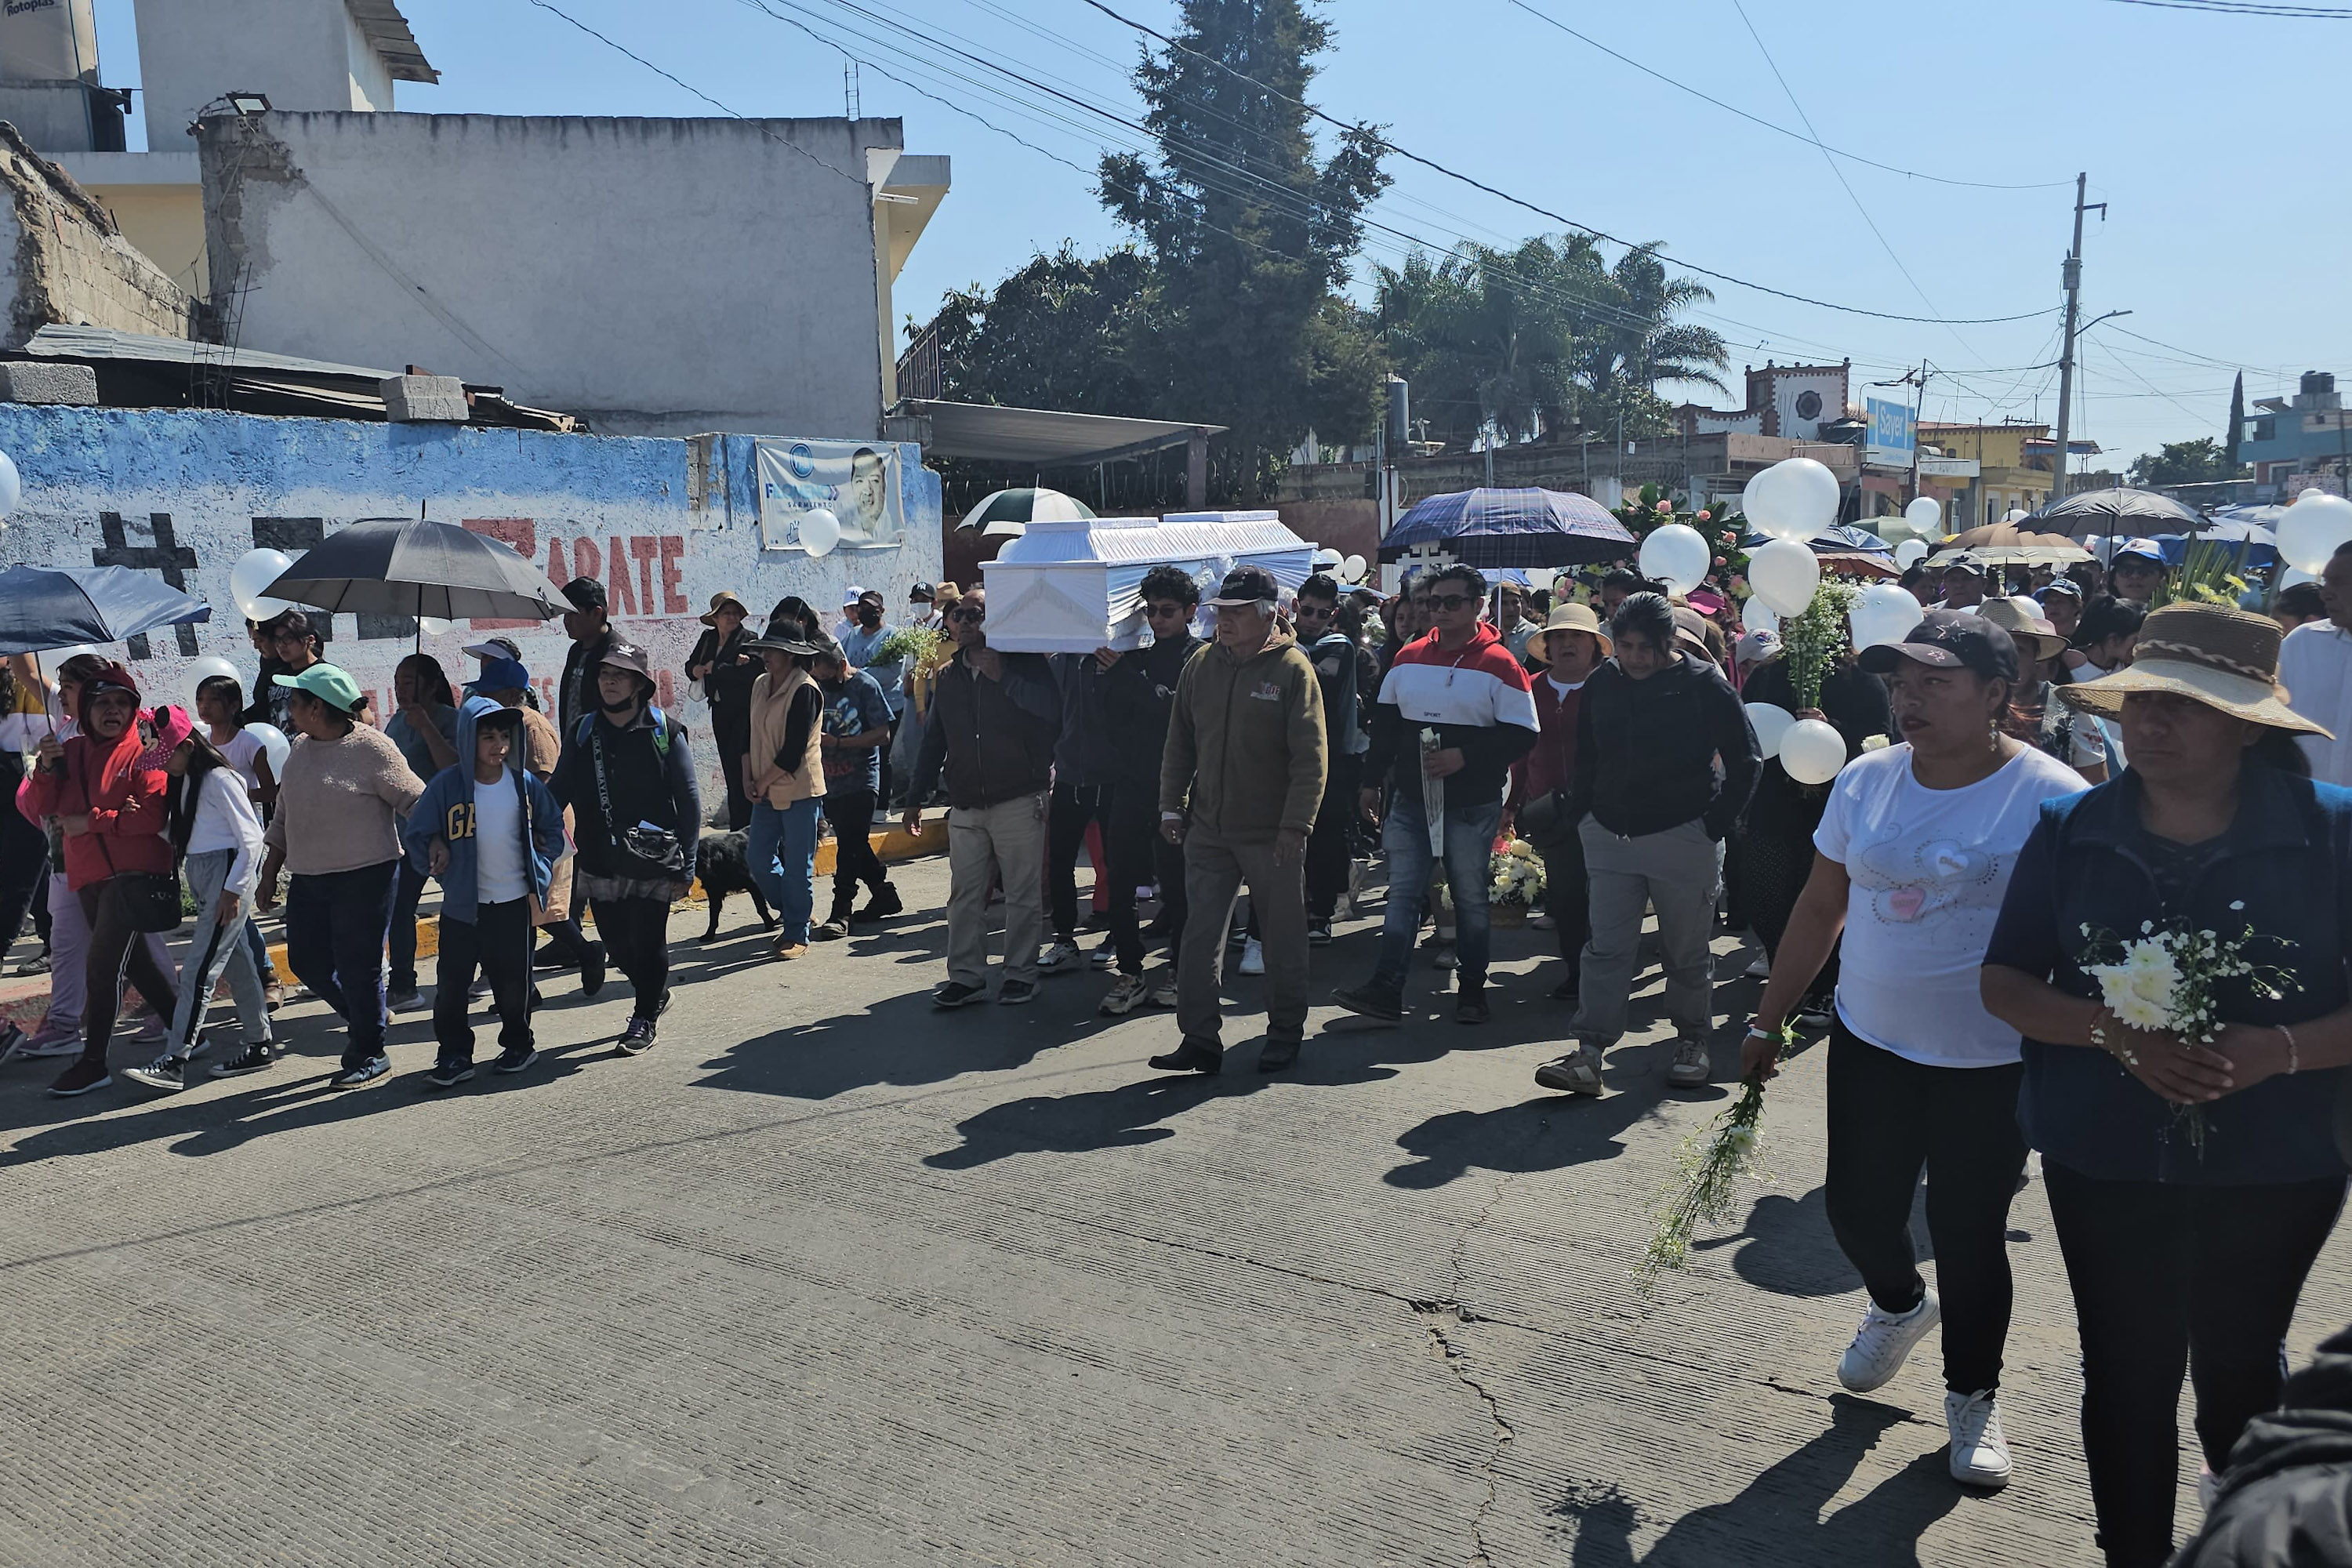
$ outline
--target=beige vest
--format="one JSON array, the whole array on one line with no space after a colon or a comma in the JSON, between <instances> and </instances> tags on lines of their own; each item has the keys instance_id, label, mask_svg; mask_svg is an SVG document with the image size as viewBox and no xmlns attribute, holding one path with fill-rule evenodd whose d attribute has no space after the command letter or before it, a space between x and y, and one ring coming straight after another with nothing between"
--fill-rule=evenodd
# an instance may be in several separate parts
<instances>
[{"instance_id":1,"label":"beige vest","mask_svg":"<svg viewBox=\"0 0 2352 1568\"><path fill-rule=\"evenodd\" d=\"M777 752L783 743L788 713L801 688L816 688L816 683L805 670L794 668L779 689L772 689L771 677L763 674L754 681L751 697L751 735L748 757L761 770L772 768ZM820 707L818 721L811 726L803 753L796 766L768 788L767 803L780 808L825 795L821 756L823 724L823 692L819 689Z\"/></svg>"}]
</instances>

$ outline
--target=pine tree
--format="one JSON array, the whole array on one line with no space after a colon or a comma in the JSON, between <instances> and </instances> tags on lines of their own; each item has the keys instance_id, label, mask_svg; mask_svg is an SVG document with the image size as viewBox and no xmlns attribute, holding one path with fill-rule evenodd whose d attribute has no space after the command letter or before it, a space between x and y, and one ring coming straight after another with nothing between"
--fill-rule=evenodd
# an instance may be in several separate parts
<instances>
[{"instance_id":1,"label":"pine tree","mask_svg":"<svg viewBox=\"0 0 2352 1568\"><path fill-rule=\"evenodd\" d=\"M1129 363L1161 392L1163 415L1230 426L1212 449L1212 491L1251 499L1267 494L1290 450L1311 426L1326 439L1348 439L1368 430L1376 416L1380 360L1365 319L1337 294L1360 243L1362 209L1388 184L1375 130L1361 125L1340 133L1328 159L1315 146L1306 99L1315 72L1310 60L1330 45L1330 28L1299 0L1184 0L1173 44L1146 53L1134 76L1157 146L1152 155L1107 155L1100 166L1100 196L1108 209L1140 236L1154 261L1158 309L1148 313L1150 341L1132 345Z\"/></svg>"},{"instance_id":2,"label":"pine tree","mask_svg":"<svg viewBox=\"0 0 2352 1568\"><path fill-rule=\"evenodd\" d=\"M2228 430L2222 445L2226 465L2233 475L2241 463L2241 447L2244 423L2243 374L2240 371L2234 381L2230 408Z\"/></svg>"}]
</instances>

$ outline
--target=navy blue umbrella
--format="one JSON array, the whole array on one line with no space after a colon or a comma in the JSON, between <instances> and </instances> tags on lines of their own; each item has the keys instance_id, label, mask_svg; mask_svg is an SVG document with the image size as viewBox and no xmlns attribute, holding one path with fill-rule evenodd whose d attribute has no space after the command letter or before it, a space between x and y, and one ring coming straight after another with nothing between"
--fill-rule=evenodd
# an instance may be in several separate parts
<instances>
[{"instance_id":1,"label":"navy blue umbrella","mask_svg":"<svg viewBox=\"0 0 2352 1568\"><path fill-rule=\"evenodd\" d=\"M0 572L0 654L36 652L86 644L102 646L164 626L207 622L212 613L209 605L151 576L127 567L65 568L19 564Z\"/></svg>"},{"instance_id":2,"label":"navy blue umbrella","mask_svg":"<svg viewBox=\"0 0 2352 1568\"><path fill-rule=\"evenodd\" d=\"M1393 562L1421 545L1442 548L1460 563L1478 568L1561 567L1630 557L1639 547L1633 535L1612 514L1587 496L1537 488L1479 489L1423 498L1401 517L1380 544L1380 560Z\"/></svg>"}]
</instances>

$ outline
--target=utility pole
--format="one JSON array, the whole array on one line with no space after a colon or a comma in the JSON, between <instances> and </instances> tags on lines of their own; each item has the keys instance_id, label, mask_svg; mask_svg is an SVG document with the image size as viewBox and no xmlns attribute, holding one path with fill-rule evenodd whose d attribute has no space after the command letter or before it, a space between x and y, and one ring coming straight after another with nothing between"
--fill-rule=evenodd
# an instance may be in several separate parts
<instances>
[{"instance_id":1,"label":"utility pole","mask_svg":"<svg viewBox=\"0 0 2352 1568\"><path fill-rule=\"evenodd\" d=\"M2072 247L2063 266L2062 275L2065 294L2060 371L2053 484L2049 505L2064 499L2067 472L2071 397L2079 312L2084 217L2087 210L2099 210L2104 220L2105 203L2085 205L2086 173L2077 173L2077 198L2074 205Z\"/></svg>"}]
</instances>

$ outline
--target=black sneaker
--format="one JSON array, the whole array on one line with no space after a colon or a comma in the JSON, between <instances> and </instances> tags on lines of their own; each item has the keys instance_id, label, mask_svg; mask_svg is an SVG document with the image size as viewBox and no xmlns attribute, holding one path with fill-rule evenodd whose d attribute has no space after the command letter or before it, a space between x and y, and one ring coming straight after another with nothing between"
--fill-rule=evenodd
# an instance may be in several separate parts
<instances>
[{"instance_id":1,"label":"black sneaker","mask_svg":"<svg viewBox=\"0 0 2352 1568\"><path fill-rule=\"evenodd\" d=\"M392 1069L387 1057L380 1053L355 1065L342 1068L329 1080L329 1089L336 1090L351 1090L371 1086L388 1077Z\"/></svg>"},{"instance_id":2,"label":"black sneaker","mask_svg":"<svg viewBox=\"0 0 2352 1568\"><path fill-rule=\"evenodd\" d=\"M1553 987L1548 994L1551 1000L1571 1004L1580 1001L1580 976L1572 974Z\"/></svg>"},{"instance_id":3,"label":"black sneaker","mask_svg":"<svg viewBox=\"0 0 2352 1568\"><path fill-rule=\"evenodd\" d=\"M593 998L599 993L606 982L607 956L605 945L600 941L588 943L587 955L580 965L583 995Z\"/></svg>"},{"instance_id":4,"label":"black sneaker","mask_svg":"<svg viewBox=\"0 0 2352 1568\"><path fill-rule=\"evenodd\" d=\"M850 934L847 918L836 916L813 927L811 931L811 940L818 942L837 941L846 939Z\"/></svg>"},{"instance_id":5,"label":"black sneaker","mask_svg":"<svg viewBox=\"0 0 2352 1568\"><path fill-rule=\"evenodd\" d=\"M492 1071L501 1074L514 1074L526 1070L539 1059L539 1050L530 1047L518 1047L504 1050L492 1064Z\"/></svg>"},{"instance_id":6,"label":"black sneaker","mask_svg":"<svg viewBox=\"0 0 2352 1568\"><path fill-rule=\"evenodd\" d=\"M1328 945L1334 939L1330 921L1326 920L1309 921L1307 930L1308 944L1314 946Z\"/></svg>"},{"instance_id":7,"label":"black sneaker","mask_svg":"<svg viewBox=\"0 0 2352 1568\"><path fill-rule=\"evenodd\" d=\"M248 1044L237 1057L214 1065L209 1070L211 1076L217 1079L232 1078L266 1070L277 1063L278 1054L270 1042Z\"/></svg>"},{"instance_id":8,"label":"black sneaker","mask_svg":"<svg viewBox=\"0 0 2352 1568\"><path fill-rule=\"evenodd\" d=\"M653 1020L634 1016L628 1022L616 1044L618 1050L623 1054L634 1057L644 1053L655 1045L656 1037L656 1026Z\"/></svg>"},{"instance_id":9,"label":"black sneaker","mask_svg":"<svg viewBox=\"0 0 2352 1568\"><path fill-rule=\"evenodd\" d=\"M902 912L904 907L895 886L886 883L881 889L871 894L866 906L857 918L867 920L877 920L897 915Z\"/></svg>"},{"instance_id":10,"label":"black sneaker","mask_svg":"<svg viewBox=\"0 0 2352 1568\"><path fill-rule=\"evenodd\" d=\"M1181 1042L1176 1050L1149 1058L1146 1065L1157 1070L1193 1072L1213 1076L1222 1070L1222 1047L1193 1040Z\"/></svg>"},{"instance_id":11,"label":"black sneaker","mask_svg":"<svg viewBox=\"0 0 2352 1568\"><path fill-rule=\"evenodd\" d=\"M984 987L969 985L950 981L936 986L930 996L935 1008L947 1009L959 1007L985 998L986 993Z\"/></svg>"},{"instance_id":12,"label":"black sneaker","mask_svg":"<svg viewBox=\"0 0 2352 1568\"><path fill-rule=\"evenodd\" d=\"M425 1086L436 1089L447 1089L471 1080L475 1074L475 1069L470 1060L452 1060L438 1061L425 1078Z\"/></svg>"},{"instance_id":13,"label":"black sneaker","mask_svg":"<svg viewBox=\"0 0 2352 1568\"><path fill-rule=\"evenodd\" d=\"M1303 1041L1297 1037L1269 1037L1262 1047L1255 1070L1262 1074L1270 1074L1286 1070L1297 1062Z\"/></svg>"},{"instance_id":14,"label":"black sneaker","mask_svg":"<svg viewBox=\"0 0 2352 1568\"><path fill-rule=\"evenodd\" d=\"M665 1016L670 1007L673 996L672 989L665 988L656 1010L656 1018Z\"/></svg>"},{"instance_id":15,"label":"black sneaker","mask_svg":"<svg viewBox=\"0 0 2352 1568\"><path fill-rule=\"evenodd\" d=\"M0 1024L0 1065L4 1065L14 1057L25 1042L26 1037L22 1029L13 1023Z\"/></svg>"},{"instance_id":16,"label":"black sneaker","mask_svg":"<svg viewBox=\"0 0 2352 1568\"><path fill-rule=\"evenodd\" d=\"M996 1000L999 1005L1025 1005L1034 1001L1037 993L1034 983L1017 980L1007 980L1002 983Z\"/></svg>"},{"instance_id":17,"label":"black sneaker","mask_svg":"<svg viewBox=\"0 0 2352 1568\"><path fill-rule=\"evenodd\" d=\"M1482 1025L1489 1022L1491 1015L1489 1006L1485 997L1483 985L1463 987L1458 993L1455 1008L1456 1023L1467 1025Z\"/></svg>"},{"instance_id":18,"label":"black sneaker","mask_svg":"<svg viewBox=\"0 0 2352 1568\"><path fill-rule=\"evenodd\" d=\"M49 1085L47 1093L54 1098L77 1097L108 1086L112 1079L105 1061L85 1057L78 1059Z\"/></svg>"},{"instance_id":19,"label":"black sneaker","mask_svg":"<svg viewBox=\"0 0 2352 1568\"><path fill-rule=\"evenodd\" d=\"M1360 987L1334 990L1331 1000L1344 1009L1362 1016L1384 1023L1396 1024L1402 1020L1402 993L1381 990L1368 984Z\"/></svg>"},{"instance_id":20,"label":"black sneaker","mask_svg":"<svg viewBox=\"0 0 2352 1568\"><path fill-rule=\"evenodd\" d=\"M122 1076L139 1087L163 1093L178 1092L185 1088L185 1061L175 1056L166 1055L147 1065L127 1068Z\"/></svg>"},{"instance_id":21,"label":"black sneaker","mask_svg":"<svg viewBox=\"0 0 2352 1568\"><path fill-rule=\"evenodd\" d=\"M535 948L531 966L535 969L560 969L571 966L570 961L559 954L556 944L551 942L541 943Z\"/></svg>"}]
</instances>

